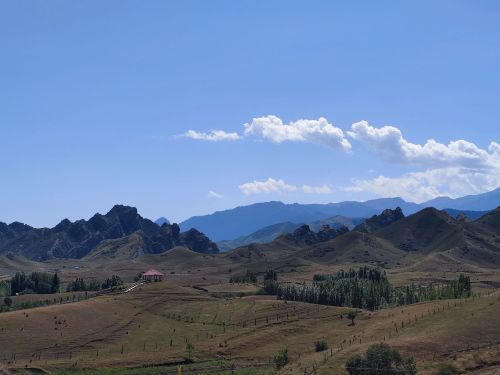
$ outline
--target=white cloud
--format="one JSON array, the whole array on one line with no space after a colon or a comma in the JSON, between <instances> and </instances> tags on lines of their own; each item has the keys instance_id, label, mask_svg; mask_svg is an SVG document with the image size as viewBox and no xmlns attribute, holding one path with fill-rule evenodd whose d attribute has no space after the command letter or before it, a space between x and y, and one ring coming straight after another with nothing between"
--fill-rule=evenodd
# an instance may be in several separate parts
<instances>
[{"instance_id":1,"label":"white cloud","mask_svg":"<svg viewBox=\"0 0 500 375\"><path fill-rule=\"evenodd\" d=\"M241 139L241 137L238 133L234 132L226 132L222 130L212 130L208 133L198 132L193 130L189 130L181 136L197 140L216 142L221 141L233 141Z\"/></svg>"},{"instance_id":2,"label":"white cloud","mask_svg":"<svg viewBox=\"0 0 500 375\"><path fill-rule=\"evenodd\" d=\"M276 116L270 115L265 117L255 118L250 122L244 125L245 130L244 132L245 136L257 136L276 143L288 142L305 142L321 144L347 152L351 150L351 143L346 139L342 130L329 123L326 119L322 117L317 120L312 120L302 119L286 124Z\"/></svg>"},{"instance_id":3,"label":"white cloud","mask_svg":"<svg viewBox=\"0 0 500 375\"><path fill-rule=\"evenodd\" d=\"M500 168L490 171L474 170L474 169L459 167L450 167L448 168L432 169L420 172L410 172L398 177L393 177L379 176L373 179L355 181L353 185L345 188L346 191L353 192L368 192L378 196L387 197L399 196L407 200L420 203L439 196L448 196L453 198L471 194L476 194L492 190L500 186Z\"/></svg>"},{"instance_id":4,"label":"white cloud","mask_svg":"<svg viewBox=\"0 0 500 375\"><path fill-rule=\"evenodd\" d=\"M213 191L209 191L207 195L207 197L213 199L211 198L216 199L221 199L225 197L223 195Z\"/></svg>"},{"instance_id":5,"label":"white cloud","mask_svg":"<svg viewBox=\"0 0 500 375\"><path fill-rule=\"evenodd\" d=\"M303 192L311 194L329 194L333 193L331 187L325 184L323 185L317 186L303 185L302 188Z\"/></svg>"},{"instance_id":6,"label":"white cloud","mask_svg":"<svg viewBox=\"0 0 500 375\"><path fill-rule=\"evenodd\" d=\"M492 141L494 142L491 142L488 148L489 151L496 156L500 157L500 144L497 144L499 143Z\"/></svg>"},{"instance_id":7,"label":"white cloud","mask_svg":"<svg viewBox=\"0 0 500 375\"><path fill-rule=\"evenodd\" d=\"M287 184L284 180L280 179L277 180L269 177L266 181L258 181L254 180L253 182L246 183L239 186L240 191L247 196L257 194L277 192L292 192L297 190L297 187L293 185Z\"/></svg>"},{"instance_id":8,"label":"white cloud","mask_svg":"<svg viewBox=\"0 0 500 375\"><path fill-rule=\"evenodd\" d=\"M352 130L347 132L350 137L356 140L363 142L371 147L387 160L392 161L423 166L427 168L438 168L456 166L472 168L496 168L500 163L500 146L497 142L492 142L489 147L489 151L480 148L473 143L463 140L451 141L446 145L429 138L424 145L412 143L406 140L398 128L391 126L384 126L380 128L375 128L365 121L352 124Z\"/></svg>"},{"instance_id":9,"label":"white cloud","mask_svg":"<svg viewBox=\"0 0 500 375\"><path fill-rule=\"evenodd\" d=\"M386 126L379 128L372 127L365 120L352 125L352 130L347 132L348 136L370 146L385 159L389 161L424 167L423 171L410 172L398 177L387 177L382 175L372 179L362 180L356 180L353 185L345 188L346 191L357 192L368 192L381 196L398 196L413 201L422 202L440 196L458 197L469 194L476 194L495 189L500 186L500 145L496 142L491 142L487 150L480 148L473 143L465 140L451 141L446 145L429 138L424 145L412 143L404 138L400 129L392 126Z\"/></svg>"}]
</instances>

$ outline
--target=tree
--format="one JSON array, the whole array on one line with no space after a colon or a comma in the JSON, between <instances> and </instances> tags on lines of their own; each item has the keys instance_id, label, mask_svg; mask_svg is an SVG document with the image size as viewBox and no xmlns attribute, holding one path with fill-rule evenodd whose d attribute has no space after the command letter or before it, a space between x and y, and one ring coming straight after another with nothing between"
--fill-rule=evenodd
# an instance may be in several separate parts
<instances>
[{"instance_id":1,"label":"tree","mask_svg":"<svg viewBox=\"0 0 500 375\"><path fill-rule=\"evenodd\" d=\"M406 375L414 375L417 373L415 360L413 357L403 358L398 351L383 343L371 345L364 356L359 355L355 355L349 358L345 366L350 375L365 375L375 373L378 375L393 375L399 373L403 373Z\"/></svg>"},{"instance_id":2,"label":"tree","mask_svg":"<svg viewBox=\"0 0 500 375\"><path fill-rule=\"evenodd\" d=\"M9 297L5 297L4 300L4 304L8 307L10 307L12 304L12 299Z\"/></svg>"},{"instance_id":3,"label":"tree","mask_svg":"<svg viewBox=\"0 0 500 375\"><path fill-rule=\"evenodd\" d=\"M289 362L288 349L286 348L284 349L283 349L279 352L277 354L274 358L274 362L275 366L277 369L281 369L283 367Z\"/></svg>"},{"instance_id":4,"label":"tree","mask_svg":"<svg viewBox=\"0 0 500 375\"><path fill-rule=\"evenodd\" d=\"M347 318L351 320L351 325L355 325L354 321L357 316L358 312L355 310L350 310L347 314Z\"/></svg>"},{"instance_id":5,"label":"tree","mask_svg":"<svg viewBox=\"0 0 500 375\"><path fill-rule=\"evenodd\" d=\"M52 279L51 287L52 293L56 293L59 291L60 285L60 279L57 273L56 271Z\"/></svg>"},{"instance_id":6,"label":"tree","mask_svg":"<svg viewBox=\"0 0 500 375\"><path fill-rule=\"evenodd\" d=\"M194 349L194 347L192 343L188 342L186 346L186 351L188 355L188 361L191 362L191 356Z\"/></svg>"},{"instance_id":7,"label":"tree","mask_svg":"<svg viewBox=\"0 0 500 375\"><path fill-rule=\"evenodd\" d=\"M102 285L102 289L106 289L111 288L118 286L123 285L123 282L120 277L116 275L112 275L112 277L107 279L106 280Z\"/></svg>"}]
</instances>

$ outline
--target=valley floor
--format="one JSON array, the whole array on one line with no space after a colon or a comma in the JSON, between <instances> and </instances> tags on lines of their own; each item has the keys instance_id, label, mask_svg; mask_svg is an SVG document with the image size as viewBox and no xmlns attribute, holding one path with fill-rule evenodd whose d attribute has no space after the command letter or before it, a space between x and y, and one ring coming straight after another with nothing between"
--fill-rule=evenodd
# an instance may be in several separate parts
<instances>
[{"instance_id":1,"label":"valley floor","mask_svg":"<svg viewBox=\"0 0 500 375\"><path fill-rule=\"evenodd\" d=\"M288 348L291 361L280 373L287 374L347 374L343 366L349 355L364 352L370 344L385 341L405 354L416 357L420 374L433 374L440 363L451 363L463 373L480 374L498 373L500 353L500 294L495 288L482 289L482 297L463 300L450 300L430 302L372 312L362 311L353 326L345 316L348 308L279 301L271 296L247 295L256 289L250 285L217 284L194 288L167 281L142 286L126 294L102 296L78 302L9 312L0 314L0 369L12 372L17 369L34 373L79 374L176 374L180 365L186 374L229 374L233 365L236 374L273 374L273 356L281 349ZM317 353L313 349L316 340L326 340L330 349ZM219 295L225 290L234 294L240 292L245 296L237 299ZM192 344L192 350L187 350L188 344Z\"/></svg>"}]
</instances>

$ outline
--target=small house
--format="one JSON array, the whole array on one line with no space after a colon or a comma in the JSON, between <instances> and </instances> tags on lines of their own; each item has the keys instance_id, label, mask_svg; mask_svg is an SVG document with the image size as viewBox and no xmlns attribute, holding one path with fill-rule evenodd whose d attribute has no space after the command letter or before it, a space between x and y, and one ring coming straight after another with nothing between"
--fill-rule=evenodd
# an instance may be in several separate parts
<instances>
[{"instance_id":1,"label":"small house","mask_svg":"<svg viewBox=\"0 0 500 375\"><path fill-rule=\"evenodd\" d=\"M147 282L152 282L152 281L156 282L158 281L162 281L164 274L154 269L152 269L146 272L142 275L142 279Z\"/></svg>"}]
</instances>

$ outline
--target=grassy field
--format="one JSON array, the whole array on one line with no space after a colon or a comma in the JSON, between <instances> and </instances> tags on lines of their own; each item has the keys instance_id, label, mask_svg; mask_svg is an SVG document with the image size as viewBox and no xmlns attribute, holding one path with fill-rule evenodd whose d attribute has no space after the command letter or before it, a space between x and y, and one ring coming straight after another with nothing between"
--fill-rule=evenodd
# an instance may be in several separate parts
<instances>
[{"instance_id":1,"label":"grassy field","mask_svg":"<svg viewBox=\"0 0 500 375\"><path fill-rule=\"evenodd\" d=\"M141 286L128 294L105 295L74 302L0 313L0 370L10 373L98 374L177 374L179 365L183 367L183 374L230 374L233 365L235 374L261 375L275 373L273 358L281 349L288 348L290 361L280 374L347 374L343 366L350 355L364 352L370 344L384 341L399 349L402 354L415 356L421 374L435 374L440 365L449 364L462 373L480 374L499 373L500 343L500 270L475 268L468 272L471 277L474 293L481 293L481 298L429 302L371 312L360 310L355 326L345 317L348 308L279 301L271 296L257 295L259 284L229 284L229 276L249 270L259 273L267 270L275 259L253 262L233 262L227 255L217 258L178 249L155 257L145 256L136 261L118 259L108 264L92 264L93 260L69 261L58 264L49 262L41 264L45 271L59 270L63 282L79 277L95 277L100 280L116 273L129 283L140 270L155 267L165 272L165 281ZM326 264L321 262L285 260L279 266L279 278L283 281L310 282L315 273L331 273L360 264ZM386 268L389 279L396 286L422 282L440 282L456 278L458 273L451 271L423 271L416 267ZM32 295L15 297L15 304L19 305L25 300L43 300L55 296ZM314 343L319 340L327 341L329 348L325 352L315 352ZM64 293L56 296L73 302L73 293ZM4 265L5 270L16 265L9 259Z\"/></svg>"},{"instance_id":2,"label":"grassy field","mask_svg":"<svg viewBox=\"0 0 500 375\"><path fill-rule=\"evenodd\" d=\"M184 373L203 374L230 373L230 366L235 364L236 374L273 374L273 357L280 349L288 348L291 361L281 372L285 374L321 374L346 373L342 366L350 355L362 352L372 343L385 341L399 349L405 355L415 355L421 374L434 373L440 363L451 362L457 369L475 371L480 367L488 368L495 365L495 359L500 357L500 299L497 294L466 300L437 301L371 312L362 310L353 327L345 316L347 308L278 301L269 296L247 296L240 298L222 298L213 296L213 292L250 291L252 285L213 284L204 290L180 286L169 281L142 286L128 294L99 297L75 303L49 306L0 314L0 369L39 369L58 374L175 374L179 365L183 365ZM318 340L325 340L329 345L328 351L315 353L314 342ZM191 353L186 349L189 343L194 347Z\"/></svg>"}]
</instances>

